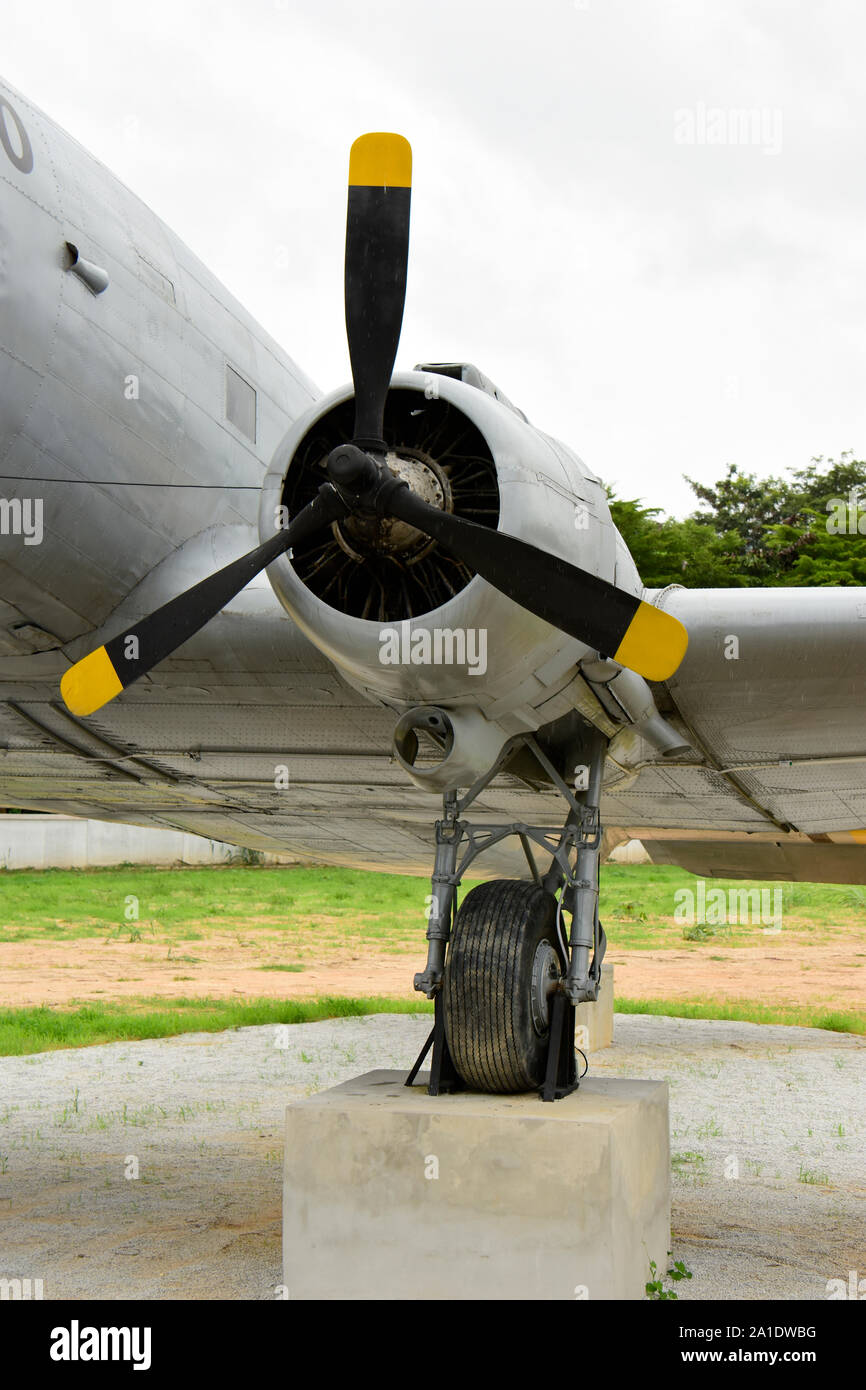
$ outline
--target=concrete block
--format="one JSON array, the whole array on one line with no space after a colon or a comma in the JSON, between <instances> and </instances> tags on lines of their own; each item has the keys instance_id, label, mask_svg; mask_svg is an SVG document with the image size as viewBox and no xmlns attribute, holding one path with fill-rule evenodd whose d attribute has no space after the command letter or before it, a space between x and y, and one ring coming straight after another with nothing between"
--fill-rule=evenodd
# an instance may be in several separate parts
<instances>
[{"instance_id":1,"label":"concrete block","mask_svg":"<svg viewBox=\"0 0 866 1390\"><path fill-rule=\"evenodd\" d=\"M402 1073L376 1070L320 1094L292 1102L287 1109L283 1217L284 1281L291 1299L641 1299L653 1259L663 1271L670 1246L670 1179L667 1081L587 1079L573 1095L548 1105L535 1095L499 1096L467 1092L433 1098L427 1095L425 1073L408 1089Z\"/></svg>"},{"instance_id":2,"label":"concrete block","mask_svg":"<svg viewBox=\"0 0 866 1390\"><path fill-rule=\"evenodd\" d=\"M576 1005L575 1043L585 1052L592 1053L611 1046L613 1042L614 990L614 966L610 964L603 964L598 1001Z\"/></svg>"}]
</instances>

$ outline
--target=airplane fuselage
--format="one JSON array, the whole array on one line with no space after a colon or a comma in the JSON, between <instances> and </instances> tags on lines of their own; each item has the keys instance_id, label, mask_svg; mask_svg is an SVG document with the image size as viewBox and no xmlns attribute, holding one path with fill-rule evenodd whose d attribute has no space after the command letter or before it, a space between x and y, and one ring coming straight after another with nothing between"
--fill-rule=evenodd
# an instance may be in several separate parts
<instances>
[{"instance_id":1,"label":"airplane fuselage","mask_svg":"<svg viewBox=\"0 0 866 1390\"><path fill-rule=\"evenodd\" d=\"M42 630L61 645L102 622L125 594L184 541L212 527L255 522L260 484L276 446L292 421L318 395L313 385L156 215L75 141L10 87L0 87L0 499L40 500L44 529L42 544L23 544L12 535L0 536L0 591L5 605L0 652L26 652L31 627ZM79 266L91 263L107 275L108 289L95 294L73 265L77 253Z\"/></svg>"}]
</instances>

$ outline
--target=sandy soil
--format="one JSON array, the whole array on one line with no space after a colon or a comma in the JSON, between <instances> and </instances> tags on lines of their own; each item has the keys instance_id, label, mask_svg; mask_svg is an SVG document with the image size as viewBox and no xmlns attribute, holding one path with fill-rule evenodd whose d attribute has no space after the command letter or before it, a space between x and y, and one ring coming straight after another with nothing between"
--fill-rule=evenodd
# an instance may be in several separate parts
<instances>
[{"instance_id":1,"label":"sandy soil","mask_svg":"<svg viewBox=\"0 0 866 1390\"><path fill-rule=\"evenodd\" d=\"M277 940L242 946L235 940L200 941L171 949L146 942L105 942L86 939L73 942L27 941L3 945L0 1007L69 1006L79 1002L149 996L289 999L324 995L413 997L412 978L425 962L423 941L416 952L385 952L374 946L307 966L299 973L262 969L262 965L286 960ZM759 946L724 950L713 944L653 951L610 949L606 958L616 966L616 990L618 997L686 999L701 995L724 1001L748 999L768 1004L806 1004L825 1009L866 1010L866 955L860 942L829 942L819 946L795 940L774 939Z\"/></svg>"},{"instance_id":2,"label":"sandy soil","mask_svg":"<svg viewBox=\"0 0 866 1390\"><path fill-rule=\"evenodd\" d=\"M658 951L609 951L606 959L616 966L616 993L623 998L654 998L683 999L699 995L724 1000L748 1000L769 1004L806 1004L826 1009L861 1010L866 1006L866 951L855 955L850 946L836 942L818 946L777 940L771 946L747 947L722 952L701 946L697 951L674 949ZM724 959L711 959L714 954Z\"/></svg>"}]
</instances>

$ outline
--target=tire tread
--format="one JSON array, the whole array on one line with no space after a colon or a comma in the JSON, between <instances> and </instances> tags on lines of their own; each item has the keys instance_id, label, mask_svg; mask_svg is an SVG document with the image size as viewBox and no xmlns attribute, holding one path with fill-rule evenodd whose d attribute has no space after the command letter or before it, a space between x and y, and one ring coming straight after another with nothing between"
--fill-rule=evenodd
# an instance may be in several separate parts
<instances>
[{"instance_id":1,"label":"tire tread","mask_svg":"<svg viewBox=\"0 0 866 1390\"><path fill-rule=\"evenodd\" d=\"M554 937L551 926L554 899L534 884L516 880L491 880L470 891L460 908L452 936L444 979L446 1036L454 1064L466 1083L477 1090L509 1094L533 1089L543 1079L539 1072L547 1045L534 1034L529 1009L529 970L537 941Z\"/></svg>"}]
</instances>

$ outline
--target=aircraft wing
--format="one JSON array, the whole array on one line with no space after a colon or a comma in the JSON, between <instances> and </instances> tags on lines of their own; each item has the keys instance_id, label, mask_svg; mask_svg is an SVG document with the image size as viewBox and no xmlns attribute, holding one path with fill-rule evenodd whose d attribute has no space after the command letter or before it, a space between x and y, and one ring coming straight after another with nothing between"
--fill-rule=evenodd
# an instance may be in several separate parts
<instances>
[{"instance_id":1,"label":"aircraft wing","mask_svg":"<svg viewBox=\"0 0 866 1390\"><path fill-rule=\"evenodd\" d=\"M700 874L863 883L866 869L866 590L857 587L690 590L676 587L654 597L688 626L689 652L674 677L656 690L658 705L685 732L697 755L643 767L635 774L613 768L604 809L606 821L643 840L654 861L679 864Z\"/></svg>"},{"instance_id":2,"label":"aircraft wing","mask_svg":"<svg viewBox=\"0 0 866 1390\"><path fill-rule=\"evenodd\" d=\"M87 721L73 719L57 696L57 680L69 659L57 651L4 659L0 731L0 795L5 804L177 828L259 850L289 851L312 861L423 873L430 870L431 822L439 812L438 798L410 784L390 753L395 711L358 693L275 605L264 577L150 676ZM860 589L676 590L657 596L690 630L689 652L675 677L653 689L661 712L686 735L694 751L666 759L647 747L628 764L614 742L607 762L602 814L611 839L641 838L656 862L676 863L703 875L861 882L866 878L866 748L863 703L866 680L866 591ZM473 818L556 823L562 818L557 796L505 775L495 781L473 809ZM486 872L523 872L526 865L507 848L490 854Z\"/></svg>"}]
</instances>

